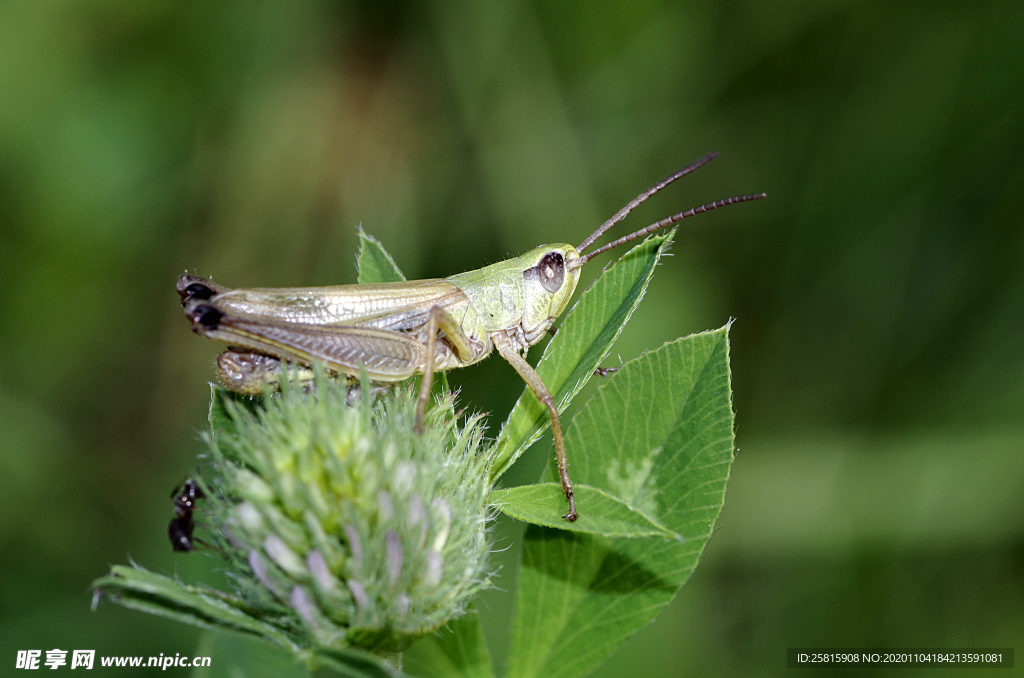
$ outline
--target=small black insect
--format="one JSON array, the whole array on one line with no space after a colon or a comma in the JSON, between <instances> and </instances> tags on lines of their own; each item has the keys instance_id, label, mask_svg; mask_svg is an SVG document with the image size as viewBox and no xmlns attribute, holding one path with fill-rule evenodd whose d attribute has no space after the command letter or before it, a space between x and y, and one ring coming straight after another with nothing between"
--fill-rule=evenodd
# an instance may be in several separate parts
<instances>
[{"instance_id":1,"label":"small black insect","mask_svg":"<svg viewBox=\"0 0 1024 678\"><path fill-rule=\"evenodd\" d=\"M168 526L168 534L173 551L191 551L195 549L193 512L196 500L204 498L205 494L195 480L188 479L172 492L171 497L175 506L174 510L175 518L171 520Z\"/></svg>"},{"instance_id":2,"label":"small black insect","mask_svg":"<svg viewBox=\"0 0 1024 678\"><path fill-rule=\"evenodd\" d=\"M192 551L195 547L192 536L195 525L190 514L186 517L172 519L168 526L168 533L171 543L173 551Z\"/></svg>"},{"instance_id":3,"label":"small black insect","mask_svg":"<svg viewBox=\"0 0 1024 678\"><path fill-rule=\"evenodd\" d=\"M198 483L194 480L188 479L172 492L171 497L175 505L175 512L178 517L183 517L184 512L191 513L195 505L195 500L205 498L205 495Z\"/></svg>"}]
</instances>

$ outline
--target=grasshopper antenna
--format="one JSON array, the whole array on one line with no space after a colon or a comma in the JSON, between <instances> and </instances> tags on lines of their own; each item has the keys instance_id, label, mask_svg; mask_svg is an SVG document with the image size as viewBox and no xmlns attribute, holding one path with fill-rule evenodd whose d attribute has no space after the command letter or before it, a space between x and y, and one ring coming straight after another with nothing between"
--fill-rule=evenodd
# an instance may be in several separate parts
<instances>
[{"instance_id":1,"label":"grasshopper antenna","mask_svg":"<svg viewBox=\"0 0 1024 678\"><path fill-rule=\"evenodd\" d=\"M692 172L715 159L720 154L716 151L708 154L668 176L638 196L605 222L593 233L581 243L577 250L581 254L615 224L621 221L634 209L661 190L678 179Z\"/></svg>"},{"instance_id":2,"label":"grasshopper antenna","mask_svg":"<svg viewBox=\"0 0 1024 678\"><path fill-rule=\"evenodd\" d=\"M767 193L759 193L732 197L705 204L668 217L626 236L612 242L593 251L570 264L574 268L581 266L591 259L609 250L660 229L677 223L687 218L709 211L732 204L763 199L767 197Z\"/></svg>"}]
</instances>

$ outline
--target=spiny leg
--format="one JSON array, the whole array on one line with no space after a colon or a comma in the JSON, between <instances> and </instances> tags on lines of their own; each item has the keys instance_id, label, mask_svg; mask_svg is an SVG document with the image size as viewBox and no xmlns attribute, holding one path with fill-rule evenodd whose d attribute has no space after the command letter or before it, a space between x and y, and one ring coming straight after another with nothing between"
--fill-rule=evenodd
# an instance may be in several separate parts
<instances>
[{"instance_id":1,"label":"spiny leg","mask_svg":"<svg viewBox=\"0 0 1024 678\"><path fill-rule=\"evenodd\" d=\"M439 306L432 306L428 317L427 332L426 359L416 408L414 430L416 434L421 434L423 430L423 422L427 404L430 398L435 367L438 332L443 331L454 352L460 359L468 360L472 354L472 344L460 326L450 314Z\"/></svg>"},{"instance_id":2,"label":"spiny leg","mask_svg":"<svg viewBox=\"0 0 1024 678\"><path fill-rule=\"evenodd\" d=\"M538 374L526 360L521 357L504 334L494 333L491 338L500 355L508 361L528 385L541 403L547 407L550 415L555 446L556 462L563 490L569 503L569 512L563 517L571 523L578 518L571 481L569 476L565 444L559 416L554 398Z\"/></svg>"}]
</instances>

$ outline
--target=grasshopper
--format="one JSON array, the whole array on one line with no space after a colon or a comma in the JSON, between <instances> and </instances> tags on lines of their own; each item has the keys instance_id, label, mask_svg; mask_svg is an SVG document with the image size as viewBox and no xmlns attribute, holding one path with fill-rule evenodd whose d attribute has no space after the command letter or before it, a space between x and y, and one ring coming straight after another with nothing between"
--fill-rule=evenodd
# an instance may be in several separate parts
<instances>
[{"instance_id":1,"label":"grasshopper","mask_svg":"<svg viewBox=\"0 0 1024 678\"><path fill-rule=\"evenodd\" d=\"M244 393L260 393L282 378L281 360L301 366L299 378L310 378L313 362L321 362L329 372L354 378L363 370L374 383L394 383L422 374L415 424L420 432L434 373L471 365L484 359L495 349L518 373L550 414L559 478L569 506L565 519L574 522L577 517L561 424L553 396L525 357L527 350L540 341L566 309L576 289L582 265L602 253L686 218L731 204L764 198L766 194L743 195L711 202L668 217L583 255L600 236L658 191L714 159L718 153L711 153L675 172L636 197L575 248L568 244L543 245L512 259L442 279L320 287L230 289L195 276L181 276L177 286L187 316L197 334L229 344L230 349L218 358L218 373L227 388Z\"/></svg>"}]
</instances>

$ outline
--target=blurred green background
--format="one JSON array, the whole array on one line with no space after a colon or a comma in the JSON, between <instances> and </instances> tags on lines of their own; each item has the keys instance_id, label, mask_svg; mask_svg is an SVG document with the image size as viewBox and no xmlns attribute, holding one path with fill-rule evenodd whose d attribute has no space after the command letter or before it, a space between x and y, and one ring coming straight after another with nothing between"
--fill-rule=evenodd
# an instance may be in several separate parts
<instances>
[{"instance_id":1,"label":"blurred green background","mask_svg":"<svg viewBox=\"0 0 1024 678\"><path fill-rule=\"evenodd\" d=\"M153 569L195 577L218 567L212 555L171 553L166 538L170 492L195 462L217 346L190 333L173 287L185 270L237 287L352 283L356 223L380 238L409 277L443 276L496 261L544 242L576 242L653 181L712 149L723 157L650 201L627 223L633 228L711 199L764 190L771 199L689 220L614 353L626 360L671 338L737 321L731 334L739 451L723 515L702 565L674 603L609 662L598 675L783 675L788 646L1024 646L1024 6L1011 0L966 3L817 0L475 2L206 2L157 0L10 0L0 4L0 341L0 663L11 668L16 649L93 648L103 655L192 653L199 631L106 604L90 613L88 582L130 557ZM451 376L468 406L493 413L493 433L523 387L510 367L496 358ZM502 663L517 551L498 554L504 575L481 601L496 662ZM526 457L513 482L533 480L547 447ZM495 528L498 548L512 546L519 526L503 521Z\"/></svg>"}]
</instances>

